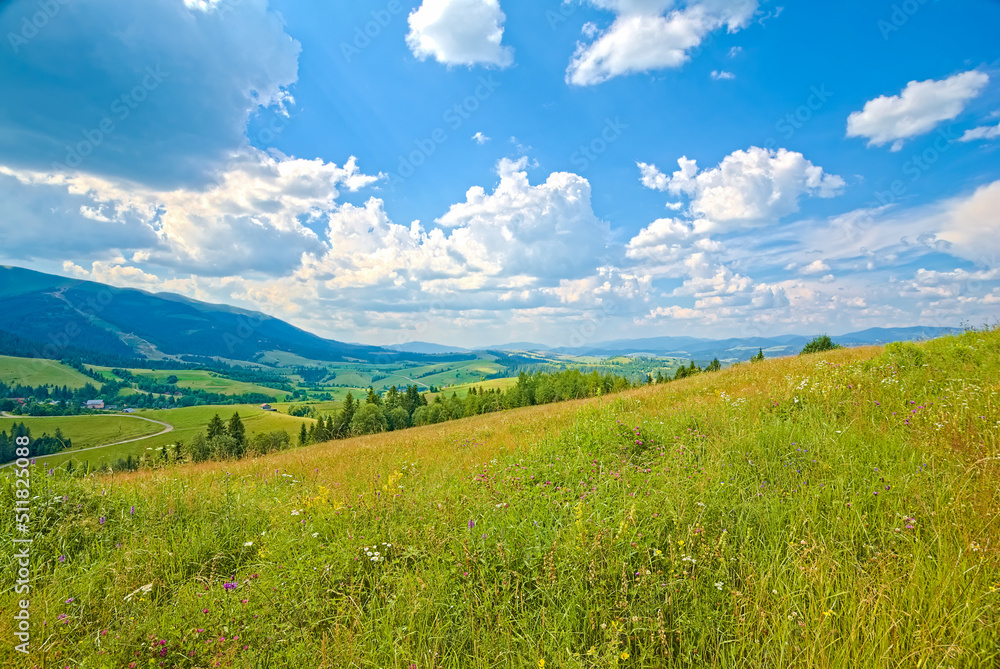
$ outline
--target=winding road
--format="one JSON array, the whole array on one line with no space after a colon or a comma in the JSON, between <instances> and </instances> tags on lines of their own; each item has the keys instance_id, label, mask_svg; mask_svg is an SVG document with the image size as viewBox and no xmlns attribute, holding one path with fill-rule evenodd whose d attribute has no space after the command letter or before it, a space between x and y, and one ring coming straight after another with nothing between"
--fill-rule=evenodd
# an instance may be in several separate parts
<instances>
[{"instance_id":1,"label":"winding road","mask_svg":"<svg viewBox=\"0 0 1000 669\"><path fill-rule=\"evenodd\" d=\"M154 423L163 426L163 430L157 433L101 445L49 454L54 455L75 454L143 440L162 435L174 431L174 426L165 422L139 416L129 415L117 415L121 418L130 418ZM32 417L17 416L4 412L0 412L0 416L7 418L30 418ZM81 416L58 416L56 417L45 417L48 418L81 418ZM6 464L0 465L0 469L10 466L15 463L11 462ZM97 414L93 417L102 416L106 416L110 414Z\"/></svg>"}]
</instances>

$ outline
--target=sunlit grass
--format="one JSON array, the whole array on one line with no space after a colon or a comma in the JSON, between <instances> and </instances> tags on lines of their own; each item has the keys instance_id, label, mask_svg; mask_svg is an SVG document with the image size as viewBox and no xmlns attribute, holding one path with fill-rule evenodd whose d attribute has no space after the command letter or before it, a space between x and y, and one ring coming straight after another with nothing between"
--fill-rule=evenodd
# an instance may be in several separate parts
<instances>
[{"instance_id":1,"label":"sunlit grass","mask_svg":"<svg viewBox=\"0 0 1000 669\"><path fill-rule=\"evenodd\" d=\"M1000 332L974 332L921 346L857 349L748 365L615 396L530 408L287 451L263 458L76 479L34 471L33 617L36 664L49 666L282 667L987 667L1000 662L1000 561L997 548ZM3 570L0 661L13 656L13 570ZM4 533L14 533L10 478L2 488ZM3 564L13 564L10 545L0 545Z\"/></svg>"}]
</instances>

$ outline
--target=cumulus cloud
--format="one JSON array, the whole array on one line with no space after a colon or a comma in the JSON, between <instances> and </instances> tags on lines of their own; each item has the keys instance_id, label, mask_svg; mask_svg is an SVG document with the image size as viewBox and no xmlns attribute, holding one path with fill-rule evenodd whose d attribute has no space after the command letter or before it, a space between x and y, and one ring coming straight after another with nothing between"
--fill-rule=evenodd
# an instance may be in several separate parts
<instances>
[{"instance_id":1,"label":"cumulus cloud","mask_svg":"<svg viewBox=\"0 0 1000 669\"><path fill-rule=\"evenodd\" d=\"M0 105L0 153L9 167L51 171L55 163L110 177L126 178L163 189L202 183L224 167L234 151L247 146L246 121L264 108L280 108L289 102L288 88L296 82L300 45L286 33L280 16L269 9L267 0L245 0L237 3L106 0L94 0L84 3L60 3L60 14L22 48L0 50L0 90L17 104ZM20 33L20 17L38 10L32 0L16 0L0 8L0 34ZM57 78L59 104L52 104L52 84Z\"/></svg>"},{"instance_id":2,"label":"cumulus cloud","mask_svg":"<svg viewBox=\"0 0 1000 669\"><path fill-rule=\"evenodd\" d=\"M995 181L977 189L972 195L953 199L944 205L940 214L932 217L940 227L940 232L935 236L951 245L950 251L954 254L981 264L995 267L1000 266L1000 239L997 234L999 228L997 214L1000 210L1000 181Z\"/></svg>"},{"instance_id":3,"label":"cumulus cloud","mask_svg":"<svg viewBox=\"0 0 1000 669\"><path fill-rule=\"evenodd\" d=\"M963 112L969 102L980 94L989 82L989 75L974 69L939 81L910 81L899 96L881 96L866 103L862 111L853 112L848 118L847 137L867 137L869 146L881 146L892 143L891 151L899 151L907 139L931 132L942 122L954 119Z\"/></svg>"},{"instance_id":4,"label":"cumulus cloud","mask_svg":"<svg viewBox=\"0 0 1000 669\"><path fill-rule=\"evenodd\" d=\"M1000 138L1000 124L993 126L982 126L967 130L957 141L965 142L989 140Z\"/></svg>"},{"instance_id":5,"label":"cumulus cloud","mask_svg":"<svg viewBox=\"0 0 1000 669\"><path fill-rule=\"evenodd\" d=\"M576 174L560 172L550 174L545 184L530 186L526 171L527 157L516 161L504 159L498 164L499 184L491 195L480 186L469 189L465 202L454 205L436 221L441 226L453 229L454 250L468 261L482 267L498 264L511 273L574 278L593 268L595 259L605 253L610 231L608 224L594 216L591 204L590 182Z\"/></svg>"},{"instance_id":6,"label":"cumulus cloud","mask_svg":"<svg viewBox=\"0 0 1000 669\"><path fill-rule=\"evenodd\" d=\"M753 147L745 151L739 150L729 155L715 168L699 171L696 161L683 157L678 160L679 169L669 176L661 171L653 164L639 163L641 183L646 187L690 198L690 213L695 217L694 232L724 232L772 223L799 210L799 200L804 196L833 197L840 193L846 184L841 177L826 172L806 159L802 154L782 149L776 151Z\"/></svg>"},{"instance_id":7,"label":"cumulus cloud","mask_svg":"<svg viewBox=\"0 0 1000 669\"><path fill-rule=\"evenodd\" d=\"M800 269L798 273L805 275L817 275L824 274L830 271L830 267L824 260L816 260Z\"/></svg>"},{"instance_id":8,"label":"cumulus cloud","mask_svg":"<svg viewBox=\"0 0 1000 669\"><path fill-rule=\"evenodd\" d=\"M716 81L721 80L731 80L735 79L735 74L731 72L723 70L724 71L714 70L710 73L711 78Z\"/></svg>"},{"instance_id":9,"label":"cumulus cloud","mask_svg":"<svg viewBox=\"0 0 1000 669\"><path fill-rule=\"evenodd\" d=\"M680 67L690 59L692 50L700 46L709 33L725 28L730 32L736 32L748 24L758 8L758 0L692 0L677 8L672 0L588 0L593 6L616 12L616 18L607 30L593 29L585 36L593 41L578 44L567 70L566 78L568 83L582 86L598 84L618 76L655 70Z\"/></svg>"},{"instance_id":10,"label":"cumulus cloud","mask_svg":"<svg viewBox=\"0 0 1000 669\"><path fill-rule=\"evenodd\" d=\"M483 132L480 131L475 133L472 137L473 141L480 145L483 145L491 140L491 138L485 135Z\"/></svg>"},{"instance_id":11,"label":"cumulus cloud","mask_svg":"<svg viewBox=\"0 0 1000 669\"><path fill-rule=\"evenodd\" d=\"M138 253L144 262L213 277L243 272L282 274L298 267L303 253L319 249L320 240L306 224L319 222L336 209L340 190L356 191L375 182L378 177L362 174L353 158L342 167L325 161L277 158L252 149L219 176L219 182L206 188L157 189L137 183L80 173L66 175L15 170L0 166L0 192L8 202L27 203L47 199L61 216L23 207L17 225L4 253L64 257L67 250L58 243L32 247L41 238L69 239L79 251L88 247L84 239L92 239L93 250L104 249Z\"/></svg>"},{"instance_id":12,"label":"cumulus cloud","mask_svg":"<svg viewBox=\"0 0 1000 669\"><path fill-rule=\"evenodd\" d=\"M513 49L502 45L505 17L498 0L423 0L422 4L408 16L410 30L406 38L408 45L415 56L422 60L430 57L446 65L473 65L480 64L507 67L513 63Z\"/></svg>"}]
</instances>

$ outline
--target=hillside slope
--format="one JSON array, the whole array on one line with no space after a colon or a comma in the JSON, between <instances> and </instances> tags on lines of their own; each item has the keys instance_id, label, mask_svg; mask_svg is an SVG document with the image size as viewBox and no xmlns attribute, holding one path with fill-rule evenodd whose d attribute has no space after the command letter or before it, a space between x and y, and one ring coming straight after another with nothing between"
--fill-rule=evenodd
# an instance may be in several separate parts
<instances>
[{"instance_id":1,"label":"hillside slope","mask_svg":"<svg viewBox=\"0 0 1000 669\"><path fill-rule=\"evenodd\" d=\"M903 344L770 361L588 401L551 405L290 451L260 459L192 466L122 476L79 479L35 474L33 615L58 631L49 638L49 659L86 668L167 662L170 666L475 667L806 667L995 666L1000 659L999 391L1000 332L970 332L921 345ZM3 571L0 632L11 635L12 571ZM0 527L13 534L13 484L4 479ZM0 559L12 560L10 544L0 546Z\"/></svg>"},{"instance_id":2,"label":"hillside slope","mask_svg":"<svg viewBox=\"0 0 1000 669\"><path fill-rule=\"evenodd\" d=\"M366 359L379 354L396 357L376 347L347 344L321 338L270 316L229 306L205 303L171 294L154 294L134 289L124 289L12 267L0 267L0 312L4 315L0 329L36 343L40 352L50 348L56 353L65 346L119 356L143 355L160 358L162 354L212 356L251 361L259 352L272 350L287 351L316 360L339 361L348 358Z\"/></svg>"}]
</instances>

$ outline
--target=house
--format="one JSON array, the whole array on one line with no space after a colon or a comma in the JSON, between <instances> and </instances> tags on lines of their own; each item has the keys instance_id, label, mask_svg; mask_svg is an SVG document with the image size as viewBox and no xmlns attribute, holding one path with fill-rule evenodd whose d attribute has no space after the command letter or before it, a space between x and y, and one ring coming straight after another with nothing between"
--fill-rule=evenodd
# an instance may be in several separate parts
<instances>
[{"instance_id":1,"label":"house","mask_svg":"<svg viewBox=\"0 0 1000 669\"><path fill-rule=\"evenodd\" d=\"M95 400L88 400L84 406L88 409L104 409L104 401L100 399Z\"/></svg>"},{"instance_id":2,"label":"house","mask_svg":"<svg viewBox=\"0 0 1000 669\"><path fill-rule=\"evenodd\" d=\"M270 406L272 405L266 404L262 404L260 408L264 411L278 411Z\"/></svg>"},{"instance_id":3,"label":"house","mask_svg":"<svg viewBox=\"0 0 1000 669\"><path fill-rule=\"evenodd\" d=\"M136 410L133 408L125 408L123 411L123 413L130 414L135 412Z\"/></svg>"}]
</instances>

